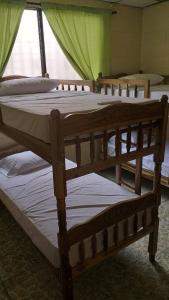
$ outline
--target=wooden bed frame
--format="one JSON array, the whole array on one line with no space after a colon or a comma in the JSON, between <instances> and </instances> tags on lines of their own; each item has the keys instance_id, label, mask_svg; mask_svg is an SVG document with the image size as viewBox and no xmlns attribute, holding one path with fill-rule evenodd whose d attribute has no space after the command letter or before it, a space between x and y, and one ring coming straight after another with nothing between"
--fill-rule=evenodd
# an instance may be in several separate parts
<instances>
[{"instance_id":1,"label":"wooden bed frame","mask_svg":"<svg viewBox=\"0 0 169 300\"><path fill-rule=\"evenodd\" d=\"M129 97L130 95L130 89L134 90L134 97L137 97L138 95L138 88L141 87L144 89L144 98L149 98L150 96L150 81L148 80L138 80L120 79L98 79L97 82L97 87L98 91L99 91L103 90L104 94L107 94L109 88L111 92L111 96L115 94L115 90L118 89L118 95L121 96L122 94L122 90L126 90L126 97Z\"/></svg>"},{"instance_id":2,"label":"wooden bed frame","mask_svg":"<svg viewBox=\"0 0 169 300\"><path fill-rule=\"evenodd\" d=\"M119 79L110 79L110 78L108 79L109 76L103 76L102 77L102 73L98 73L100 74L99 77L101 78L96 81L99 83L100 87L104 87L105 93L106 91L106 90L116 83L116 80L117 80L117 84L124 86L124 80ZM145 98L149 98L150 96L150 86L148 81L146 80L139 80L137 81L141 83L136 86L140 86L144 87L144 96ZM132 173L135 173L136 168L135 165L134 165L130 163L126 163L122 165L122 169L126 170ZM153 180L153 172L149 170L143 168L142 171L142 176L147 179L152 180ZM161 184L166 187L169 187L169 177L163 176L162 174L161 179ZM167 84L167 79L169 83L169 75L165 75L164 77ZM111 78L115 76L115 77L122 76L122 74L116 74L118 75L110 75ZM129 87L126 87L127 91L128 91L126 95L126 96L129 95ZM137 97L137 88L135 88L135 97ZM132 84L130 79L129 81L129 85ZM133 83L132 87L134 85ZM123 74L124 77L124 72ZM134 82L135 84L135 79Z\"/></svg>"},{"instance_id":3,"label":"wooden bed frame","mask_svg":"<svg viewBox=\"0 0 169 300\"><path fill-rule=\"evenodd\" d=\"M86 269L101 261L149 233L149 244L148 248L150 261L154 261L157 248L158 225L159 221L158 214L158 207L160 203L160 176L161 166L164 156L165 140L168 110L167 100L164 97L161 102L140 105L134 104L117 104L89 113L73 114L63 117L58 110L52 110L49 119L51 143L47 144L31 136L4 124L0 114L0 131L14 139L20 144L27 148L51 163L53 169L54 193L56 197L59 229L58 238L58 244L60 255L61 266L59 272L63 289L63 300L73 300L73 275L77 275ZM136 159L135 186L136 198L113 205L84 224L80 224L68 230L66 222L66 203L67 189L66 182L71 179L91 173L100 171L112 166L118 166L132 159ZM142 157L149 154L155 154L154 158L155 166L153 190L150 192L140 196L141 190ZM68 145L75 145L77 167L67 170L65 168L65 147ZM80 261L78 265L72 268L69 261L69 250L71 246L79 242L79 251ZM88 140L90 147L90 163L85 164L81 164L81 145ZM116 140L116 155L113 157L108 157L107 148L107 143L110 136L115 136ZM103 158L97 158L95 154L95 142L99 139L103 140ZM91 243L92 257L85 260L85 253L84 240L91 236ZM104 251L98 254L97 250L96 233L101 232L103 237ZM114 237L115 245L111 248L108 247L108 228L114 225ZM125 132L127 133L127 153L121 153L121 140L120 135ZM131 144L131 132L133 129L137 131L139 139L134 151ZM125 232L124 240L119 241L119 229L118 224L123 221ZM134 219L133 228L133 235L129 231L129 225L128 220L132 215ZM145 127L148 135L148 142L146 146L143 143L143 131ZM142 219L142 227L138 228L138 216L139 212L143 212ZM148 225L146 221L149 208L151 211L151 223ZM117 182L121 185L121 175L117 176ZM155 137L155 142L152 146L152 133Z\"/></svg>"}]
</instances>

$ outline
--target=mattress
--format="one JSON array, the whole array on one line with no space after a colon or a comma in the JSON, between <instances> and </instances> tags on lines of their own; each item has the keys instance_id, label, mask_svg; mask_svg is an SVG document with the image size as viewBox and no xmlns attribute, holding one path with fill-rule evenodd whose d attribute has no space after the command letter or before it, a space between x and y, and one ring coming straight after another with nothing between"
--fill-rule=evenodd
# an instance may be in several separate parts
<instances>
[{"instance_id":1,"label":"mattress","mask_svg":"<svg viewBox=\"0 0 169 300\"><path fill-rule=\"evenodd\" d=\"M100 109L109 102L113 104L120 102L129 102L142 104L151 102L147 99L128 99L124 97L115 96L98 94L89 92L68 92L59 91L58 94L55 91L56 97L53 92L50 98L48 95L42 97L38 95L38 99L36 99L36 96L25 95L24 97L20 95L15 97L7 97L6 102L4 98L0 99L0 103L2 114L3 121L5 124L22 131L32 136L45 142L46 143L50 143L49 122L49 116L52 109L58 109L62 115L72 113L94 111L92 110Z\"/></svg>"},{"instance_id":2,"label":"mattress","mask_svg":"<svg viewBox=\"0 0 169 300\"><path fill-rule=\"evenodd\" d=\"M52 167L46 167L46 168L24 175L20 175L10 178L7 177L0 172L0 198L4 204L16 220L30 237L32 241L46 257L55 267L59 267L60 263L58 247L57 234L58 230L56 200L53 193L53 184ZM130 199L135 198L135 194L130 192L107 179L93 173L82 177L68 181L67 185L68 191L68 196L66 199L67 225L69 229L75 225L85 222L107 208L112 204ZM79 262L78 245L73 245L70 250L70 257L71 265L74 266ZM86 258L91 256L91 249L90 238L85 240ZM97 236L98 253L103 250L103 242L100 232ZM113 246L113 228L109 228L109 246ZM66 163L67 168L73 167L75 164L67 160ZM123 233L124 228L122 227L119 240L123 239L124 231ZM130 225L134 222L133 217L129 218ZM141 228L142 216L140 212L140 226Z\"/></svg>"},{"instance_id":3,"label":"mattress","mask_svg":"<svg viewBox=\"0 0 169 300\"><path fill-rule=\"evenodd\" d=\"M53 91L46 93L27 94L23 95L17 95L1 96L0 99L0 106L4 103L8 103L20 101L22 99L26 101L35 102L33 101L37 100L54 99L62 97L66 97L65 98L74 96L82 94L82 92L78 91L57 91L53 90ZM14 148L17 144L16 142L5 135L1 133L0 134L0 153L3 153L8 150ZM85 92L84 90L83 94L90 94L90 92Z\"/></svg>"}]
</instances>

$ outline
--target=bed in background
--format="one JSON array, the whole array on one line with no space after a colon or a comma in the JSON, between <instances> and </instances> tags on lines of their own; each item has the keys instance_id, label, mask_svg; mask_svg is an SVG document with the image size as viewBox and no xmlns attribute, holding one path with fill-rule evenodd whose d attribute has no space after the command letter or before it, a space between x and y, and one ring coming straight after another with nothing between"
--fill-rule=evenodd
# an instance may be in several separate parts
<instances>
[{"instance_id":1,"label":"bed in background","mask_svg":"<svg viewBox=\"0 0 169 300\"><path fill-rule=\"evenodd\" d=\"M27 205L34 207L41 205L40 213L45 211L46 195L50 202L49 207L57 203L54 212L59 229L56 228L56 234L52 233L51 240L55 236L57 243L55 252L58 262L63 288L63 299L68 300L74 300L73 291L72 274L76 275L126 246L146 235L150 234L148 251L150 260L154 261L157 248L158 222L158 207L160 203L160 172L164 149L167 115L167 104L165 98L160 102L146 103L142 104L114 103L98 110L64 115L54 108L49 115L49 143L28 133L23 132L22 128L16 129L8 125L4 119L4 111L1 106L1 113L0 130L16 140L43 158L52 165L53 174L49 169L51 183L45 187L49 179L45 173L43 182L38 181L42 174L38 174L29 184L27 176L22 178L25 182L24 191L19 192L16 176L13 181L0 178L5 186L1 186L1 190L5 195L4 201L11 212L15 209L8 207L10 198L14 200L13 205L15 204L22 215L27 211ZM135 187L135 193L125 192L123 188L93 173L114 165L118 165L132 159L137 159L137 166L134 183ZM140 196L141 191L141 172L142 166L140 162L146 154L155 154L154 190ZM65 147L70 144L75 145L76 153L76 165L71 163L66 168L65 161ZM90 146L90 163L81 164L81 143L88 141ZM108 156L107 144L109 135L114 136L116 141L114 158ZM95 142L98 138L103 140L103 158L97 158L95 151ZM72 209L76 210L79 208L83 218L73 223L70 214ZM127 132L127 152L122 154L120 135ZM135 149L132 148L131 137L133 129L140 137ZM44 194L39 205L37 201L37 189L43 187ZM94 195L101 195L102 201L101 207L97 207ZM74 247L77 260L72 266L70 256ZM143 132L146 128L148 143L143 143ZM86 214L85 207L86 203L82 201L88 201L90 208L90 213ZM44 250L46 244L43 232L41 236ZM114 202L113 193L119 194L119 199ZM49 224L47 235L51 232L53 223ZM53 181L54 193L50 194ZM69 185L71 179L74 184L74 194L73 186ZM33 198L33 205L31 203L30 198ZM118 178L120 184L122 178ZM77 201L72 202L73 198Z\"/></svg>"},{"instance_id":2,"label":"bed in background","mask_svg":"<svg viewBox=\"0 0 169 300\"><path fill-rule=\"evenodd\" d=\"M10 103L14 97L16 103L23 100L23 106L27 106L29 104L34 102L38 97L39 101L38 103L43 107L45 99L49 98L49 101L57 102L61 100L63 104L62 108L71 105L73 109L73 111L77 111L79 106L80 111L86 102L90 109L93 107L93 109L97 109L97 102L102 106L105 102L101 100L107 99L105 100L109 103L115 100L125 101L126 99L119 96L121 91L119 85L119 92L117 97L107 96L101 96L97 95L93 96L92 92L95 92L97 86L95 82L90 80L51 80L44 78L34 78L34 79L23 76L18 75L14 75L1 78L2 83L0 83L0 103ZM11 151L18 149L18 152L25 149L20 146L16 144L16 142L3 135L0 132L0 156L2 157L6 155L11 153ZM67 157L72 160L76 159L73 147L69 146L67 150ZM90 156L88 148L84 144L83 149L82 161L87 161L89 156ZM19 127L26 123L24 116L19 125ZM99 154L101 150L100 145L96 145ZM132 81L132 83L136 85L137 81ZM78 96L83 95L83 98L79 99ZM145 88L147 88L147 80L145 83ZM55 88L55 91L49 91L53 88ZM15 120L18 121L17 116L15 116ZM94 101L94 105L92 107L92 101ZM41 133L46 130L41 129ZM128 91L130 87L129 85Z\"/></svg>"},{"instance_id":3,"label":"bed in background","mask_svg":"<svg viewBox=\"0 0 169 300\"><path fill-rule=\"evenodd\" d=\"M132 74L120 73L108 75L104 76L101 71L98 75L98 80L103 79L110 79L129 80L139 80L137 81L144 80L148 80L149 82L149 89L148 87L149 93L146 95L152 99L159 99L163 96L161 95L167 95L169 98L169 75L165 75L155 74L151 73L151 74L144 73L141 71L138 72L140 73ZM144 97L144 87L140 85L138 88L137 93L137 97ZM133 96L134 92L135 91L131 89L131 97ZM122 95L125 94L125 90L124 92L122 88Z\"/></svg>"},{"instance_id":4,"label":"bed in background","mask_svg":"<svg viewBox=\"0 0 169 300\"><path fill-rule=\"evenodd\" d=\"M159 84L159 83L166 82L167 83L169 79L169 76L163 77L165 76L150 74L136 74L139 76L134 75L124 76L118 79L108 79L107 75L105 79L100 75L100 79L98 79L98 83L100 87L100 91L102 88L102 93L110 93L111 89L111 83L113 86L117 86L118 83L121 86L122 94L126 94L127 89L124 85L125 80L133 91L132 90L131 96L134 92L134 96L139 98L141 101L146 90L146 96L149 97L151 93L151 100L153 94L155 99L161 99L163 94L169 95L168 85ZM169 188L169 122L168 124L167 131L167 135L164 161L162 167L162 171L161 184ZM146 178L152 180L153 176L153 170L154 166L153 162L152 157L144 157L143 162L143 170L142 175ZM125 164L123 164L122 168L127 170L133 173L135 172L135 164L132 162ZM109 155L112 155L114 148L114 140L112 139L108 142ZM137 87L137 89L135 92L131 84L132 80L140 82ZM154 85L150 86L150 81L153 84L157 83L159 85ZM143 86L143 82L146 82L144 88ZM166 92L163 88L163 86L166 87ZM128 91L128 95L130 98L130 94ZM110 77L114 77L111 74ZM158 93L156 92L159 88ZM124 148L126 147L124 143ZM154 94L153 92L154 89ZM167 92L168 89L168 94ZM116 83L117 80L117 84Z\"/></svg>"}]
</instances>

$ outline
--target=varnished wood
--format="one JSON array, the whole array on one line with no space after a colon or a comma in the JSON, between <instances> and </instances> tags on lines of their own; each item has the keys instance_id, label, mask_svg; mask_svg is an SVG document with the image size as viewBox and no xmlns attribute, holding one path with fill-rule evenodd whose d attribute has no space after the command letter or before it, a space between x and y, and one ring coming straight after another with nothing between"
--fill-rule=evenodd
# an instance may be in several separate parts
<instances>
[{"instance_id":1,"label":"varnished wood","mask_svg":"<svg viewBox=\"0 0 169 300\"><path fill-rule=\"evenodd\" d=\"M109 87L111 91L112 90L112 86L116 87L119 96L123 95L122 94L122 90L125 90L126 92L126 96L129 97L130 93L130 88L132 91L134 87L134 97L137 97L138 95L138 89L139 87L143 88L144 92L144 98L149 98L150 96L150 81L148 80L140 80L122 79L98 79L96 84L97 84L99 90L103 89L104 93L106 94L108 93L108 89Z\"/></svg>"},{"instance_id":2,"label":"varnished wood","mask_svg":"<svg viewBox=\"0 0 169 300\"><path fill-rule=\"evenodd\" d=\"M164 98L162 103L155 103L139 105L129 104L118 104L87 113L75 114L64 116L57 110L53 110L50 115L49 121L50 129L50 143L46 144L15 129L5 125L0 120L0 130L10 136L14 138L16 133L17 140L25 146L30 147L37 154L49 161L52 165L53 170L54 192L56 198L59 230L58 235L58 244L60 257L61 273L64 300L74 300L73 292L72 269L70 264L69 255L70 247L76 244L79 244L79 251L80 263L73 268L75 273L85 269L113 253L135 241L145 235L151 233L150 237L149 252L151 256L155 255L157 243L158 227L157 229L158 211L158 207L160 203L160 167L162 162L164 149L164 142L166 133L167 113L168 104ZM106 209L92 218L85 222L68 229L66 219L66 212L67 180L72 179L93 172L97 172L111 166L115 166L134 159L139 159L146 155L155 153L155 177L153 190L146 194L140 196L136 195L134 199L126 200L111 205ZM103 159L94 157L95 149L91 146L90 156L90 162L81 166L80 150L80 145L83 139L93 145L98 136L102 140L104 144L107 144L109 131L117 139L115 156L110 158L107 154L106 146L104 145L105 153ZM76 154L77 166L66 171L65 162L65 146L70 142L76 146L77 156ZM160 131L155 130L156 137L154 145L147 145L143 147L143 129L146 123L147 131L152 124ZM136 148L130 147L130 127L135 127L138 131L142 141L136 141ZM134 216L134 221L132 227L132 234L127 228L124 232L124 238L120 241L120 232L119 227L120 223L128 224L128 220ZM144 212L146 220L148 208L152 213L152 219L148 227L143 219L142 228L139 228L138 216L140 212ZM86 259L85 246L84 247L85 239L90 237L92 254L90 259ZM97 246L96 235L101 232L103 239L103 248L102 255L97 253ZM127 149L126 153L121 153L121 137L122 133L128 133L128 137L126 141ZM108 248L108 228L113 227L113 235L114 243L113 247Z\"/></svg>"}]
</instances>

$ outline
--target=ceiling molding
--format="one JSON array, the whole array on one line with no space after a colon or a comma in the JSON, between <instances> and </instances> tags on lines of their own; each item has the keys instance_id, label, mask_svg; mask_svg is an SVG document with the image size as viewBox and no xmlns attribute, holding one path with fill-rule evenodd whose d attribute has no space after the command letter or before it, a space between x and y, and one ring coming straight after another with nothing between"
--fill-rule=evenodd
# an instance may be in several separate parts
<instances>
[{"instance_id":1,"label":"ceiling molding","mask_svg":"<svg viewBox=\"0 0 169 300\"><path fill-rule=\"evenodd\" d=\"M125 5L139 8L143 8L148 7L152 5L155 5L160 4L160 3L169 1L169 0L101 0L106 3L117 4Z\"/></svg>"}]
</instances>

